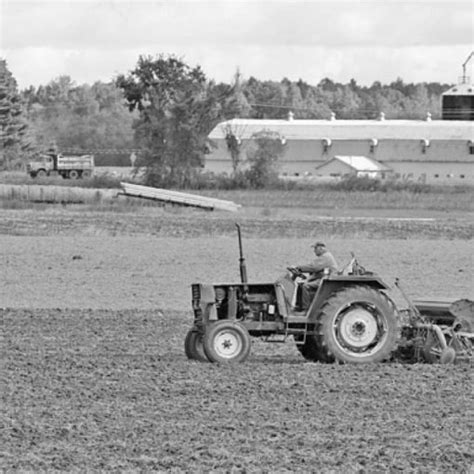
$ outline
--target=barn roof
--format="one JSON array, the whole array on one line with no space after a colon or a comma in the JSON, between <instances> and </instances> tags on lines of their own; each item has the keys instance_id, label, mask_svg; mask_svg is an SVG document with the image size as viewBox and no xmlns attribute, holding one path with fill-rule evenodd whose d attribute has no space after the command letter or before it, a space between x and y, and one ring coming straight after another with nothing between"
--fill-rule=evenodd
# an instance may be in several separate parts
<instances>
[{"instance_id":1,"label":"barn roof","mask_svg":"<svg viewBox=\"0 0 474 474\"><path fill-rule=\"evenodd\" d=\"M468 121L416 120L316 120L232 119L218 124L211 132L209 136L210 139L224 139L229 129L238 139L249 139L255 133L265 130L270 130L278 133L287 139L298 140L306 140L327 138L336 139L410 139L419 140L423 139L434 140L474 140L474 128L473 123Z\"/></svg>"},{"instance_id":2,"label":"barn roof","mask_svg":"<svg viewBox=\"0 0 474 474\"><path fill-rule=\"evenodd\" d=\"M351 156L337 155L328 161L317 167L317 169L323 168L331 162L337 160L347 165L356 171L374 171L376 172L389 171L392 169L377 161L372 159L365 156Z\"/></svg>"},{"instance_id":3,"label":"barn roof","mask_svg":"<svg viewBox=\"0 0 474 474\"><path fill-rule=\"evenodd\" d=\"M474 96L474 85L469 83L461 83L451 88L443 93L442 96L460 95L465 96Z\"/></svg>"}]
</instances>

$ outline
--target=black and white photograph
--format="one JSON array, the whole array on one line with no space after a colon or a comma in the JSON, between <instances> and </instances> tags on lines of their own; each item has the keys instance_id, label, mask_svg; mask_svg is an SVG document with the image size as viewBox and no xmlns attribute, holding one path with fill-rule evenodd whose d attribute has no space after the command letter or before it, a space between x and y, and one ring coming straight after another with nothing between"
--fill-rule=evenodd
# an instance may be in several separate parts
<instances>
[{"instance_id":1,"label":"black and white photograph","mask_svg":"<svg viewBox=\"0 0 474 474\"><path fill-rule=\"evenodd\" d=\"M0 472L316 473L474 473L474 2L465 0L0 0Z\"/></svg>"}]
</instances>

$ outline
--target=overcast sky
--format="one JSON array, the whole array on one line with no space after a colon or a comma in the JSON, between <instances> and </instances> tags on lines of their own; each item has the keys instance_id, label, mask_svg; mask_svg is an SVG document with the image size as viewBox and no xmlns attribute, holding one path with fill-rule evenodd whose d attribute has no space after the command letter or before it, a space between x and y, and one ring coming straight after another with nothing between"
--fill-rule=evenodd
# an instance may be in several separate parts
<instances>
[{"instance_id":1,"label":"overcast sky","mask_svg":"<svg viewBox=\"0 0 474 474\"><path fill-rule=\"evenodd\" d=\"M139 55L175 54L192 66L199 64L209 78L229 83L238 67L244 79L253 76L261 80L302 79L311 84L316 84L325 77L340 82L348 82L352 77L360 84L369 85L376 81L388 83L400 77L406 82L431 82L456 83L462 72L462 65L474 48L474 1L412 0L331 0L308 1L292 0L217 1L179 0L172 1L78 0L0 0L0 57L5 59L20 88L47 83L61 75L68 75L78 84L112 80L118 73L126 73L135 67ZM472 77L474 58L470 62L467 71Z\"/></svg>"}]
</instances>

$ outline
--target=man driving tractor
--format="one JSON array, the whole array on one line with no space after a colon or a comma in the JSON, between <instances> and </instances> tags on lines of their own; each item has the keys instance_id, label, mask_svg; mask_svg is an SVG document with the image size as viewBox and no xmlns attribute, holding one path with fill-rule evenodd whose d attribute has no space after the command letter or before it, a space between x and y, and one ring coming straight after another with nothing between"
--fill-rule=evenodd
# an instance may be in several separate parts
<instances>
[{"instance_id":1,"label":"man driving tractor","mask_svg":"<svg viewBox=\"0 0 474 474\"><path fill-rule=\"evenodd\" d=\"M310 306L311 302L320 283L320 280L324 273L324 269L328 269L329 273L338 271L338 266L334 257L326 248L325 244L319 241L311 246L314 250L316 258L310 263L296 267L297 271L310 274L303 284L302 299L302 309L306 309Z\"/></svg>"}]
</instances>

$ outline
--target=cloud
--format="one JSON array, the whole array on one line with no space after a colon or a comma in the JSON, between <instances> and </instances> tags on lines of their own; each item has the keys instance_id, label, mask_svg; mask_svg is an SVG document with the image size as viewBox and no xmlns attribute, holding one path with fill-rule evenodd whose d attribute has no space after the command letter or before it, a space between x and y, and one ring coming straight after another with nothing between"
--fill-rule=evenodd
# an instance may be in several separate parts
<instances>
[{"instance_id":1,"label":"cloud","mask_svg":"<svg viewBox=\"0 0 474 474\"><path fill-rule=\"evenodd\" d=\"M90 2L79 1L67 2L37 2L18 0L5 3L2 26L3 46L11 49L28 47L85 48L93 47L108 50L117 50L127 47L144 47L172 42L176 44L199 43L205 45L213 44L218 48L223 44L268 45L369 46L373 45L402 46L444 44L459 44L472 42L473 34L472 18L473 7L471 2L462 1L440 2L413 2L369 0L363 1L326 1L306 2L292 1L228 1L122 2L112 1Z\"/></svg>"},{"instance_id":2,"label":"cloud","mask_svg":"<svg viewBox=\"0 0 474 474\"><path fill-rule=\"evenodd\" d=\"M400 77L406 82L434 82L455 83L462 72L461 66L471 50L465 46L443 46L394 48L380 46L369 48L348 47L343 49L318 46L266 46L242 45L227 49L204 48L199 45L188 47L168 44L163 46L162 52L176 54L192 66L199 64L209 78L222 82L230 83L238 67L244 78L255 77L261 80L280 80L286 77L291 80L302 79L311 84L318 84L325 76L344 84L353 78L360 84L369 85L376 81L388 84ZM45 84L61 75L69 75L77 83L92 83L99 80L108 82L121 73L126 74L135 67L140 54L154 55L159 51L129 48L122 50L120 55L105 55L100 51L91 49L83 50L57 50L50 48L28 48L7 56L8 66L21 88ZM439 58L444 58L441 68ZM469 75L474 64L470 64Z\"/></svg>"},{"instance_id":3,"label":"cloud","mask_svg":"<svg viewBox=\"0 0 474 474\"><path fill-rule=\"evenodd\" d=\"M112 79L117 73L126 73L134 67L139 55L176 54L193 65L200 64L208 76L219 81L230 82L237 66L247 78L252 75L260 79L302 79L317 84L324 76L343 82L352 78L363 84L369 84L376 80L387 82L400 77L407 81L435 81L453 83L461 73L461 64L473 48L473 5L470 1L418 0L358 0L306 1L292 0L219 1L179 0L162 2L125 0L81 1L0 0L0 57L4 56L21 87L43 84L60 75L69 75L78 83Z\"/></svg>"}]
</instances>

